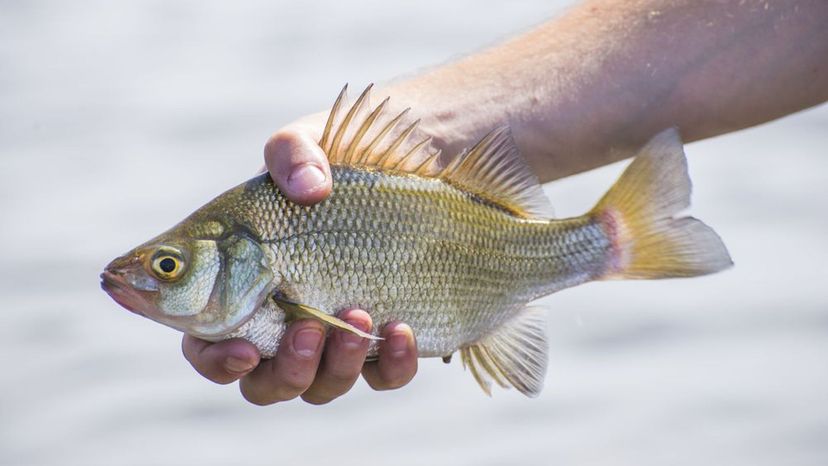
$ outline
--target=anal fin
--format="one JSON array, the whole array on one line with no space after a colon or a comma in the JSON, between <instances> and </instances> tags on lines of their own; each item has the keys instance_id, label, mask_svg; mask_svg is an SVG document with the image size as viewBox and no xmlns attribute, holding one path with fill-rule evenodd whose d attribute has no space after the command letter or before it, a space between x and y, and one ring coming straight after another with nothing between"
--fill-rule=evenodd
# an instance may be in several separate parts
<instances>
[{"instance_id":1,"label":"anal fin","mask_svg":"<svg viewBox=\"0 0 828 466\"><path fill-rule=\"evenodd\" d=\"M322 322L327 325L346 331L370 340L382 340L383 338L369 334L334 316L326 313L318 309L302 304L290 301L274 296L273 299L279 307L289 315L302 318L311 318Z\"/></svg>"},{"instance_id":2,"label":"anal fin","mask_svg":"<svg viewBox=\"0 0 828 466\"><path fill-rule=\"evenodd\" d=\"M471 345L460 349L463 365L468 368L485 393L491 396L491 387L492 381L505 388L512 386L525 395L531 397L537 396L543 387L547 363L547 345L545 331L545 313L542 307L528 307L490 334Z\"/></svg>"}]
</instances>

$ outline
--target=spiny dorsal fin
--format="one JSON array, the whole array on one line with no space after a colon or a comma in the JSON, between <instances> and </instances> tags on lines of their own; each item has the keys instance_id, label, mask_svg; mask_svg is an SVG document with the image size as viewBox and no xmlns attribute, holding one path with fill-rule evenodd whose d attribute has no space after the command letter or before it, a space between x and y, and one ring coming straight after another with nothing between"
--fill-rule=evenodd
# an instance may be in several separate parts
<instances>
[{"instance_id":1,"label":"spiny dorsal fin","mask_svg":"<svg viewBox=\"0 0 828 466\"><path fill-rule=\"evenodd\" d=\"M411 122L407 109L392 118L384 114L388 103L387 98L371 111L367 111L372 85L368 86L341 118L339 114L341 109L347 106L347 84L332 107L320 143L332 165L346 165L441 179L520 216L528 218L552 218L552 208L537 179L522 159L507 126L495 129L473 147L447 161L441 161L439 150L432 148L430 138L421 138L417 131L418 120Z\"/></svg>"},{"instance_id":2,"label":"spiny dorsal fin","mask_svg":"<svg viewBox=\"0 0 828 466\"><path fill-rule=\"evenodd\" d=\"M347 104L347 84L341 92L333 106L320 141L320 145L327 155L330 163L334 165L345 165L369 168L392 172L401 172L433 177L439 170L438 161L440 153L429 145L430 138L414 138L419 120L411 122L408 116L409 108L391 118L384 114L388 103L387 98L370 112L364 110L369 106L370 94L373 85L369 85L340 119L339 113Z\"/></svg>"},{"instance_id":3,"label":"spiny dorsal fin","mask_svg":"<svg viewBox=\"0 0 828 466\"><path fill-rule=\"evenodd\" d=\"M547 345L545 331L545 314L543 308L535 307L527 307L516 316L479 341L460 350L464 367L469 368L475 379L487 395L491 395L491 381L505 388L512 386L525 395L532 397L537 396L542 389L547 365Z\"/></svg>"}]
</instances>

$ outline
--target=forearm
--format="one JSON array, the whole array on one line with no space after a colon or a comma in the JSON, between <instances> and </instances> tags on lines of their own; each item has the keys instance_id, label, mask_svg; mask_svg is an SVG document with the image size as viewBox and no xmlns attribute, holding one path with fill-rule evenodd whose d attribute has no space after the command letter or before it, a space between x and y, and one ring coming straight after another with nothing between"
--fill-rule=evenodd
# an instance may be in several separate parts
<instances>
[{"instance_id":1,"label":"forearm","mask_svg":"<svg viewBox=\"0 0 828 466\"><path fill-rule=\"evenodd\" d=\"M385 91L401 104L411 104L424 120L423 131L434 137L436 146L451 154L473 143L495 126L509 124L525 157L545 182L625 158L659 130L677 125L687 142L755 125L828 100L828 4L825 0L789 1L599 0L582 3L562 16L501 45L386 87Z\"/></svg>"}]
</instances>

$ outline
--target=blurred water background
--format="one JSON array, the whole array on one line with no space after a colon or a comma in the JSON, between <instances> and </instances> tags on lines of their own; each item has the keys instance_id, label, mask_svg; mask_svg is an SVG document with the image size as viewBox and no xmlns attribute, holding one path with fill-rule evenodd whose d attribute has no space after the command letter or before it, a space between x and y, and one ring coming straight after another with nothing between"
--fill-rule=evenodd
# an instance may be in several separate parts
<instances>
[{"instance_id":1,"label":"blurred water background","mask_svg":"<svg viewBox=\"0 0 828 466\"><path fill-rule=\"evenodd\" d=\"M327 107L346 80L358 89L475 51L559 13L567 1L274 2L270 1L0 1L0 394L0 465L286 464L401 465L828 465L828 192L828 107L822 106L760 127L686 147L695 187L693 213L715 227L731 250L737 266L726 273L687 281L592 283L548 297L551 355L546 391L535 401L501 390L488 400L459 365L427 359L408 388L376 394L361 381L350 394L323 408L293 402L262 408L246 404L234 386L216 386L197 376L180 354L180 334L118 308L98 287L98 272L109 259L159 232L219 192L251 176L260 166L262 145L271 131L301 115ZM623 166L616 165L547 185L559 214L579 214L599 198Z\"/></svg>"}]
</instances>

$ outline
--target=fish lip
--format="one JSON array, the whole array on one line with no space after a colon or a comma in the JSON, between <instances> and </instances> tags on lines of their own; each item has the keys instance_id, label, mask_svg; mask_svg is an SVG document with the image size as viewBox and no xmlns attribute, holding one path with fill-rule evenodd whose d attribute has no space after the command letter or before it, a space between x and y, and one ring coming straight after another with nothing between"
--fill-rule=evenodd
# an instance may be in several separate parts
<instances>
[{"instance_id":1,"label":"fish lip","mask_svg":"<svg viewBox=\"0 0 828 466\"><path fill-rule=\"evenodd\" d=\"M129 311L138 315L145 316L145 314L136 308L133 302L130 298L135 292L126 282L122 275L114 273L109 270L105 270L100 276L101 280L101 288L117 303Z\"/></svg>"},{"instance_id":2,"label":"fish lip","mask_svg":"<svg viewBox=\"0 0 828 466\"><path fill-rule=\"evenodd\" d=\"M118 287L123 284L123 281L118 279L118 275L113 273L106 269L104 272L100 274L101 284L102 288L106 291L107 287Z\"/></svg>"}]
</instances>

